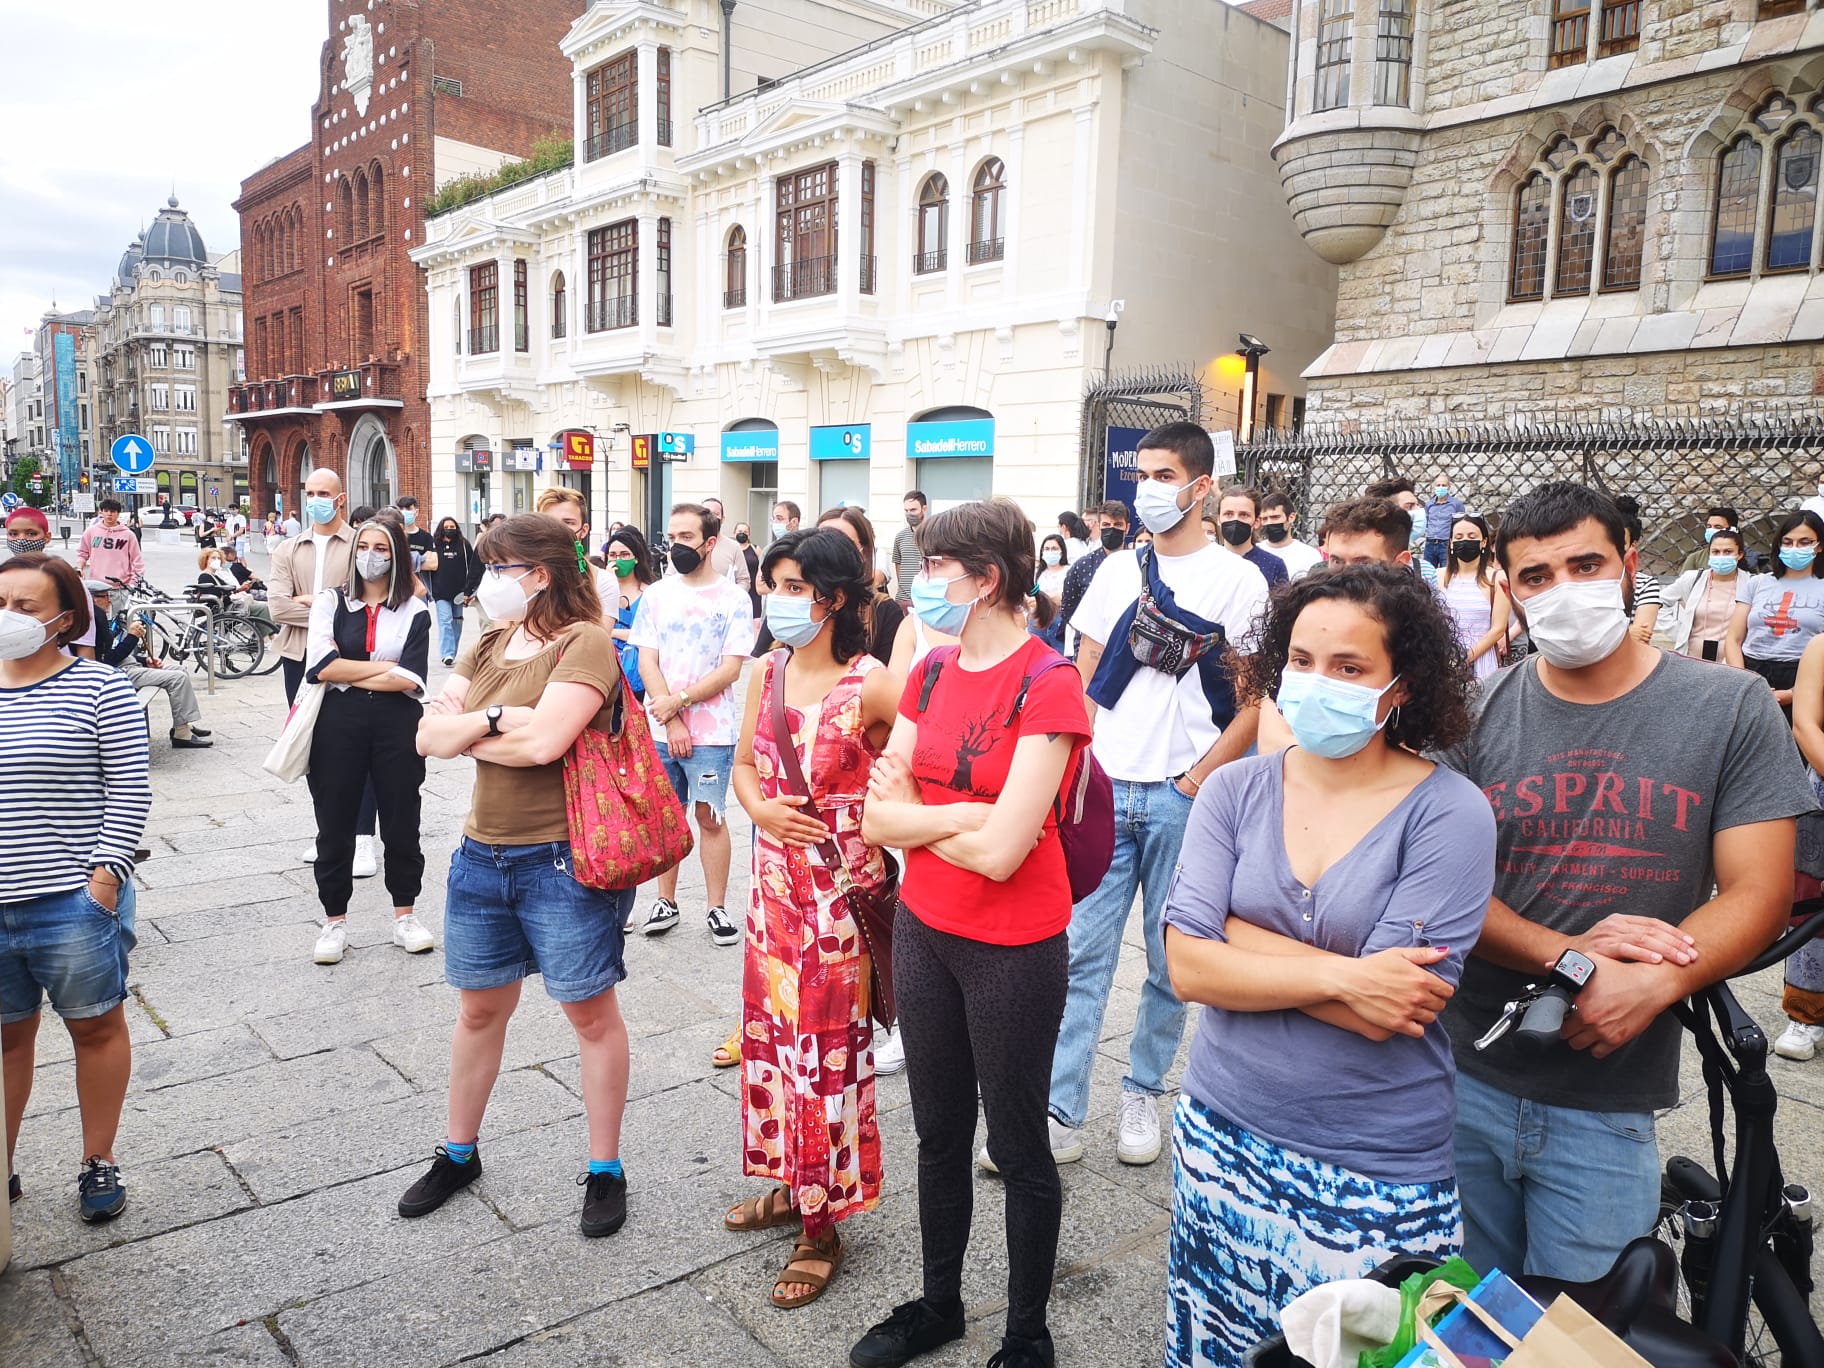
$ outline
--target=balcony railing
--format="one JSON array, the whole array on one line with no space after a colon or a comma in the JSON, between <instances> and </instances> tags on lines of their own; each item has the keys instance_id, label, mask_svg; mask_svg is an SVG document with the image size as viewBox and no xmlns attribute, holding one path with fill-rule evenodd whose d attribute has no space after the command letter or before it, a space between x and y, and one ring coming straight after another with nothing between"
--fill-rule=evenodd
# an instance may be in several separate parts
<instances>
[{"instance_id":1,"label":"balcony railing","mask_svg":"<svg viewBox=\"0 0 1824 1368\"><path fill-rule=\"evenodd\" d=\"M669 119L660 118L656 120L656 132L659 145L669 147L673 145L673 122Z\"/></svg>"},{"instance_id":2,"label":"balcony railing","mask_svg":"<svg viewBox=\"0 0 1824 1368\"><path fill-rule=\"evenodd\" d=\"M669 292L660 292L657 297L656 321L658 326L667 327L673 326L673 295Z\"/></svg>"},{"instance_id":3,"label":"balcony railing","mask_svg":"<svg viewBox=\"0 0 1824 1368\"><path fill-rule=\"evenodd\" d=\"M916 254L913 259L913 269L915 274L926 274L941 273L947 269L947 250L941 248L934 251Z\"/></svg>"},{"instance_id":4,"label":"balcony railing","mask_svg":"<svg viewBox=\"0 0 1824 1368\"><path fill-rule=\"evenodd\" d=\"M587 329L591 332L599 332L636 326L638 322L638 305L637 296L626 295L612 298L590 300L587 311Z\"/></svg>"},{"instance_id":5,"label":"balcony railing","mask_svg":"<svg viewBox=\"0 0 1824 1368\"><path fill-rule=\"evenodd\" d=\"M878 278L878 259L874 256L863 256L860 262L860 288L862 293L870 295L875 294Z\"/></svg>"},{"instance_id":6,"label":"balcony railing","mask_svg":"<svg viewBox=\"0 0 1824 1368\"><path fill-rule=\"evenodd\" d=\"M833 255L805 258L775 265L773 269L773 299L777 302L827 295L835 291L837 258Z\"/></svg>"},{"instance_id":7,"label":"balcony railing","mask_svg":"<svg viewBox=\"0 0 1824 1368\"><path fill-rule=\"evenodd\" d=\"M730 309L745 308L747 301L747 291L745 285L725 290L723 295L724 309Z\"/></svg>"},{"instance_id":8,"label":"balcony railing","mask_svg":"<svg viewBox=\"0 0 1824 1368\"><path fill-rule=\"evenodd\" d=\"M973 241L968 246L968 261L971 265L1004 260L1005 247L1004 238Z\"/></svg>"},{"instance_id":9,"label":"balcony railing","mask_svg":"<svg viewBox=\"0 0 1824 1368\"><path fill-rule=\"evenodd\" d=\"M471 327L468 331L468 352L472 355L495 353L499 350L499 328L497 324L480 327Z\"/></svg>"},{"instance_id":10,"label":"balcony railing","mask_svg":"<svg viewBox=\"0 0 1824 1368\"><path fill-rule=\"evenodd\" d=\"M633 120L589 136L585 145L585 161L593 161L620 152L635 145L638 140L638 121Z\"/></svg>"}]
</instances>

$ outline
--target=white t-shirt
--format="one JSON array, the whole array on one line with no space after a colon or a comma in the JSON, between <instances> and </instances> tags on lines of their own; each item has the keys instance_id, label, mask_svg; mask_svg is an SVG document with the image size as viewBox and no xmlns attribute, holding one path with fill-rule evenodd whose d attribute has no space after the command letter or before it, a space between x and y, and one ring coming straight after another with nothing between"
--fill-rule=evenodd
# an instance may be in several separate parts
<instances>
[{"instance_id":1,"label":"white t-shirt","mask_svg":"<svg viewBox=\"0 0 1824 1368\"><path fill-rule=\"evenodd\" d=\"M1178 679L1148 667L1139 667L1114 708L1097 707L1091 749L1111 778L1134 782L1160 782L1188 770L1220 737L1195 666ZM1182 609L1222 626L1231 644L1242 646L1250 639L1256 619L1268 605L1267 583L1258 568L1219 545L1208 544L1187 556L1159 556L1159 575ZM1141 580L1136 551L1126 550L1110 554L1101 564L1072 619L1072 628L1110 650L1128 650L1127 642L1108 640L1118 621L1140 596Z\"/></svg>"},{"instance_id":2,"label":"white t-shirt","mask_svg":"<svg viewBox=\"0 0 1824 1368\"><path fill-rule=\"evenodd\" d=\"M1290 579L1295 580L1324 563L1324 558L1315 546L1290 538L1277 544L1267 540L1258 543L1263 549L1279 558L1285 563Z\"/></svg>"},{"instance_id":3,"label":"white t-shirt","mask_svg":"<svg viewBox=\"0 0 1824 1368\"><path fill-rule=\"evenodd\" d=\"M326 548L334 538L327 534L313 532L311 537L315 550L315 557L313 595L322 591L324 587L324 578L327 559Z\"/></svg>"},{"instance_id":4,"label":"white t-shirt","mask_svg":"<svg viewBox=\"0 0 1824 1368\"><path fill-rule=\"evenodd\" d=\"M295 537L301 532L301 524L295 516L287 516L280 525L280 529L285 537Z\"/></svg>"},{"instance_id":5,"label":"white t-shirt","mask_svg":"<svg viewBox=\"0 0 1824 1368\"><path fill-rule=\"evenodd\" d=\"M746 657L757 640L748 593L721 576L699 586L674 575L644 589L629 634L630 645L656 651L661 675L674 691L687 688L719 668L728 656ZM694 702L683 711L693 745L735 745L741 731L734 684L706 700L692 690ZM664 739L664 728L654 720L656 739Z\"/></svg>"}]
</instances>

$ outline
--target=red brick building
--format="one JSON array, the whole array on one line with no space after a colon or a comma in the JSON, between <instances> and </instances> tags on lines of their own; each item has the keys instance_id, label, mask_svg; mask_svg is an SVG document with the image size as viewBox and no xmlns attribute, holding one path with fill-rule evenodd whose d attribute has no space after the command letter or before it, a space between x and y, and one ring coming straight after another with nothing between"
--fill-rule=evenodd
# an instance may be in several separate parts
<instances>
[{"instance_id":1,"label":"red brick building","mask_svg":"<svg viewBox=\"0 0 1824 1368\"><path fill-rule=\"evenodd\" d=\"M353 504L387 502L402 493L430 496L427 299L420 270L407 254L422 241L422 199L455 176L528 154L541 138L572 129L572 72L557 45L588 0L327 0L330 36L322 51L319 96L311 110L311 141L248 176L235 207L241 217L247 382L232 388L228 416L248 433L254 507L297 509L303 477L325 465L342 473Z\"/></svg>"}]
</instances>

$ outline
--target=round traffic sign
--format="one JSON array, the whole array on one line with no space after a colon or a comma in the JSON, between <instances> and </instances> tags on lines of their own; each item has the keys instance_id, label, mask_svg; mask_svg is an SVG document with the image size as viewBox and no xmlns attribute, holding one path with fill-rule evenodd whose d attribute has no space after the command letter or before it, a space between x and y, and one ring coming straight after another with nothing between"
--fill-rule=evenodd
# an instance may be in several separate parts
<instances>
[{"instance_id":1,"label":"round traffic sign","mask_svg":"<svg viewBox=\"0 0 1824 1368\"><path fill-rule=\"evenodd\" d=\"M129 433L118 438L113 442L110 452L111 458L116 467L124 473L132 475L141 474L151 469L156 459L152 445L142 436Z\"/></svg>"}]
</instances>

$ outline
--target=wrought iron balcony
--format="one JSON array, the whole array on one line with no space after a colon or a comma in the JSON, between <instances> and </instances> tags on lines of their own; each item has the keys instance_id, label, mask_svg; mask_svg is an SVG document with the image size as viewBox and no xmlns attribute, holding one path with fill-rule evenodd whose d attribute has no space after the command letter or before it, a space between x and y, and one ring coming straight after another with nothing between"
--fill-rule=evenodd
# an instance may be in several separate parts
<instances>
[{"instance_id":1,"label":"wrought iron balcony","mask_svg":"<svg viewBox=\"0 0 1824 1368\"><path fill-rule=\"evenodd\" d=\"M589 136L585 144L585 161L594 161L617 153L635 145L638 140L638 123L637 118Z\"/></svg>"},{"instance_id":2,"label":"wrought iron balcony","mask_svg":"<svg viewBox=\"0 0 1824 1368\"><path fill-rule=\"evenodd\" d=\"M638 296L630 295L590 300L587 311L587 329L592 333L636 326L638 322Z\"/></svg>"},{"instance_id":3,"label":"wrought iron balcony","mask_svg":"<svg viewBox=\"0 0 1824 1368\"><path fill-rule=\"evenodd\" d=\"M940 249L915 255L913 259L913 269L915 274L923 275L944 272L947 268L947 249Z\"/></svg>"},{"instance_id":4,"label":"wrought iron balcony","mask_svg":"<svg viewBox=\"0 0 1824 1368\"><path fill-rule=\"evenodd\" d=\"M480 327L471 327L468 331L468 354L475 355L493 353L499 351L499 328L497 324Z\"/></svg>"},{"instance_id":5,"label":"wrought iron balcony","mask_svg":"<svg viewBox=\"0 0 1824 1368\"><path fill-rule=\"evenodd\" d=\"M970 242L968 248L968 261L971 265L1004 260L1004 238L997 238Z\"/></svg>"}]
</instances>

